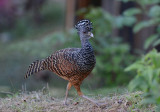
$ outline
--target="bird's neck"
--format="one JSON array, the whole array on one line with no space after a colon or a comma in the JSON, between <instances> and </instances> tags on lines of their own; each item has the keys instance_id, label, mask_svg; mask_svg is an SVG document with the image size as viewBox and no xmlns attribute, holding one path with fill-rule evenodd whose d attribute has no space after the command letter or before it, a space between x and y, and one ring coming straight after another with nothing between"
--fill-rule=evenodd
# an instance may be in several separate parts
<instances>
[{"instance_id":1,"label":"bird's neck","mask_svg":"<svg viewBox=\"0 0 160 112\"><path fill-rule=\"evenodd\" d=\"M82 50L86 51L90 52L88 51L93 51L93 49L88 39L81 39L81 42Z\"/></svg>"},{"instance_id":2,"label":"bird's neck","mask_svg":"<svg viewBox=\"0 0 160 112\"><path fill-rule=\"evenodd\" d=\"M91 71L95 65L96 62L94 52L92 47L91 44L90 44L88 39L84 39L86 40L81 40L81 43L82 47L79 53L79 58L78 58L80 62L78 62L80 66L84 67L83 66L84 64L85 67L81 69L85 71L85 70L89 71L87 70ZM83 62L82 60L83 58Z\"/></svg>"}]
</instances>

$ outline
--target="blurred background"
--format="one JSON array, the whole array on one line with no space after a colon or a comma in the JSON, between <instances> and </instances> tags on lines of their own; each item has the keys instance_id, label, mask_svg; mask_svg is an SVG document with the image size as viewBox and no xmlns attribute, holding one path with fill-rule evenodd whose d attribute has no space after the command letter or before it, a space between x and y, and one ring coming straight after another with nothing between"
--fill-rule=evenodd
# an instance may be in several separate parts
<instances>
[{"instance_id":1,"label":"blurred background","mask_svg":"<svg viewBox=\"0 0 160 112\"><path fill-rule=\"evenodd\" d=\"M149 49L156 48L159 52L160 48L158 39L160 36L160 0L0 0L0 96L4 96L3 92L17 92L25 87L27 91L40 90L48 84L51 89L59 94L61 90L63 96L67 82L52 73L48 71L43 71L32 76L25 80L23 78L30 64L35 60L45 58L57 50L64 48L75 47L80 47L80 41L74 26L80 19L88 19L92 21L94 30L95 39L89 39L95 51L96 59L96 66L92 73L84 80L82 86L83 90L90 91L99 90L97 93L101 90L105 91L108 87L109 89L122 88L127 88L128 83L133 79L136 74L133 72L124 72L125 68L140 58L139 57L145 54L151 50Z\"/></svg>"}]
</instances>

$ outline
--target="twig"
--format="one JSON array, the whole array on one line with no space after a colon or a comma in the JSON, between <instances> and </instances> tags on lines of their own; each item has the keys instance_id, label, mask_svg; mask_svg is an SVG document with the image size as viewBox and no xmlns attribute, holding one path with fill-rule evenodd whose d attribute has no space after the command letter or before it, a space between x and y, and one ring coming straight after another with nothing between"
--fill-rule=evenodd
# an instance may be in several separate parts
<instances>
[{"instance_id":1,"label":"twig","mask_svg":"<svg viewBox=\"0 0 160 112\"><path fill-rule=\"evenodd\" d=\"M14 93L8 92L0 91L0 94L7 94L14 95Z\"/></svg>"}]
</instances>

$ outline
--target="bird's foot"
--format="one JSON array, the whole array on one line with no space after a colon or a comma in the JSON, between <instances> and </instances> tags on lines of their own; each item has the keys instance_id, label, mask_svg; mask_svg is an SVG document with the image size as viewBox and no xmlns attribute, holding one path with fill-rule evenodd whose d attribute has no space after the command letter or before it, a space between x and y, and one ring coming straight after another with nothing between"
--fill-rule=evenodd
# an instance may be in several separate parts
<instances>
[{"instance_id":1,"label":"bird's foot","mask_svg":"<svg viewBox=\"0 0 160 112\"><path fill-rule=\"evenodd\" d=\"M93 103L95 107L103 109L106 108L107 103L104 103L92 102Z\"/></svg>"},{"instance_id":2,"label":"bird's foot","mask_svg":"<svg viewBox=\"0 0 160 112\"><path fill-rule=\"evenodd\" d=\"M99 103L91 99L86 96L83 95L82 97L93 103L95 106L99 107L103 107L108 104L106 103Z\"/></svg>"},{"instance_id":3,"label":"bird's foot","mask_svg":"<svg viewBox=\"0 0 160 112\"><path fill-rule=\"evenodd\" d=\"M96 105L94 106L100 107L101 106L100 103L94 102L96 103L92 102Z\"/></svg>"},{"instance_id":4,"label":"bird's foot","mask_svg":"<svg viewBox=\"0 0 160 112\"><path fill-rule=\"evenodd\" d=\"M103 107L107 104L105 103L104 103L92 102L96 105L95 106L99 107Z\"/></svg>"},{"instance_id":5,"label":"bird's foot","mask_svg":"<svg viewBox=\"0 0 160 112\"><path fill-rule=\"evenodd\" d=\"M107 104L108 103L95 103L96 106L101 108L105 108Z\"/></svg>"},{"instance_id":6,"label":"bird's foot","mask_svg":"<svg viewBox=\"0 0 160 112\"><path fill-rule=\"evenodd\" d=\"M68 106L67 101L65 101L64 100L63 105Z\"/></svg>"}]
</instances>

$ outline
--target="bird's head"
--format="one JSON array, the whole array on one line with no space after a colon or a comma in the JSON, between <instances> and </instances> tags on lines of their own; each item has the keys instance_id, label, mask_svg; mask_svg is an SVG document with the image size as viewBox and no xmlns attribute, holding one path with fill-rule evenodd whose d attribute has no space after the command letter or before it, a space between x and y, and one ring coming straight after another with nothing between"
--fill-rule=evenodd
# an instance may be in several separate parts
<instances>
[{"instance_id":1,"label":"bird's head","mask_svg":"<svg viewBox=\"0 0 160 112\"><path fill-rule=\"evenodd\" d=\"M77 28L78 34L79 34L81 38L85 38L88 39L95 36L93 34L91 31L93 30L92 23L93 22L89 22L91 21L84 19L86 20L82 20L78 22L75 26L76 30Z\"/></svg>"}]
</instances>

